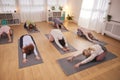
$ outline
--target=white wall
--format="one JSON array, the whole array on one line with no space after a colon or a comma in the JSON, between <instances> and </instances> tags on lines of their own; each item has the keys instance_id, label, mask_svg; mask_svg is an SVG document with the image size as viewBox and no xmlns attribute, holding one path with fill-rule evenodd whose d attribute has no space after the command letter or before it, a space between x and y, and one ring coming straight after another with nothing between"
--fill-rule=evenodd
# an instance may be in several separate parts
<instances>
[{"instance_id":1,"label":"white wall","mask_svg":"<svg viewBox=\"0 0 120 80\"><path fill-rule=\"evenodd\" d=\"M74 22L78 23L80 12L82 1L83 0L67 0L67 3L69 11L68 12L75 17L74 18L74 20L73 18Z\"/></svg>"},{"instance_id":2,"label":"white wall","mask_svg":"<svg viewBox=\"0 0 120 80\"><path fill-rule=\"evenodd\" d=\"M111 3L110 10L109 14L112 15L112 20L119 21L120 23L120 0L111 0Z\"/></svg>"}]
</instances>

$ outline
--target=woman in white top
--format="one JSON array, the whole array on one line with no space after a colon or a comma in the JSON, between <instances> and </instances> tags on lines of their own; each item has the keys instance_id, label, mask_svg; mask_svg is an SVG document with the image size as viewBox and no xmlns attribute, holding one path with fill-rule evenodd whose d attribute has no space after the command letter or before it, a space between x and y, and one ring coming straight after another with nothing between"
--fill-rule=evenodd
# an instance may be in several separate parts
<instances>
[{"instance_id":1,"label":"woman in white top","mask_svg":"<svg viewBox=\"0 0 120 80\"><path fill-rule=\"evenodd\" d=\"M104 59L106 54L106 50L107 51L105 47L97 44L95 45L94 45L86 49L85 48L81 54L76 54L72 56L67 59L68 61L72 61L73 59L74 58L78 56L78 55L82 55L86 56L86 60L85 58L84 60L80 62L75 65L75 68L77 68L81 65L85 64L94 60L95 58L96 61L100 61Z\"/></svg>"},{"instance_id":2,"label":"woman in white top","mask_svg":"<svg viewBox=\"0 0 120 80\"><path fill-rule=\"evenodd\" d=\"M7 34L8 38L8 42L11 42L11 36L10 35L12 34L11 29L9 26L5 25L4 25L0 27L0 38L4 33Z\"/></svg>"},{"instance_id":3,"label":"woman in white top","mask_svg":"<svg viewBox=\"0 0 120 80\"><path fill-rule=\"evenodd\" d=\"M62 30L56 29L52 29L49 35L49 41L53 42L54 40L56 44L64 51L68 51L69 50L68 47L67 41L62 32L60 31Z\"/></svg>"},{"instance_id":4,"label":"woman in white top","mask_svg":"<svg viewBox=\"0 0 120 80\"><path fill-rule=\"evenodd\" d=\"M32 54L30 53L34 53L36 57L37 60L41 59L40 58L38 55L36 48L36 45L34 41L32 36L30 35L24 35L20 37L20 48L22 49L23 57L23 63L26 63L27 61L27 55Z\"/></svg>"}]
</instances>

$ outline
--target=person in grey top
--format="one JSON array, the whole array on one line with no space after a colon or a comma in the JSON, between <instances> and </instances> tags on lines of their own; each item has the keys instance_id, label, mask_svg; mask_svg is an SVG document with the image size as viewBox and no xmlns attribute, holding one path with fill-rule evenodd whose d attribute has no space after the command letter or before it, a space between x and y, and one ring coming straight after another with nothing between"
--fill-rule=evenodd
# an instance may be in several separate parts
<instances>
[{"instance_id":1,"label":"person in grey top","mask_svg":"<svg viewBox=\"0 0 120 80\"><path fill-rule=\"evenodd\" d=\"M62 21L58 18L54 18L53 21L54 22L54 26L58 28L58 29L65 28Z\"/></svg>"}]
</instances>

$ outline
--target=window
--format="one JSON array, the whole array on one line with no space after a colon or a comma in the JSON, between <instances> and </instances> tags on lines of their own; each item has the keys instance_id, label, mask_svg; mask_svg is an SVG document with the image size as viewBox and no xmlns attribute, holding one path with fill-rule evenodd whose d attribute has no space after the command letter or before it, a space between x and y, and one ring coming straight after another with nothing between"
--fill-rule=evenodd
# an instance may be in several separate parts
<instances>
[{"instance_id":1,"label":"window","mask_svg":"<svg viewBox=\"0 0 120 80\"><path fill-rule=\"evenodd\" d=\"M21 12L30 12L28 11L37 12L42 11L46 8L44 7L45 1L43 0L19 0L20 8Z\"/></svg>"},{"instance_id":2,"label":"window","mask_svg":"<svg viewBox=\"0 0 120 80\"><path fill-rule=\"evenodd\" d=\"M8 12L6 13L13 13L16 9L16 4L15 0L0 0L0 12L4 13Z\"/></svg>"}]
</instances>

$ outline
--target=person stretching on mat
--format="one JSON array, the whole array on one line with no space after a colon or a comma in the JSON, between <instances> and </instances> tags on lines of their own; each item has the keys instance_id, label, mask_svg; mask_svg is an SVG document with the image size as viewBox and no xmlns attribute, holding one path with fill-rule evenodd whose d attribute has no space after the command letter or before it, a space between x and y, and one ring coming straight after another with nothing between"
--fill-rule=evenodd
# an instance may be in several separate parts
<instances>
[{"instance_id":1,"label":"person stretching on mat","mask_svg":"<svg viewBox=\"0 0 120 80\"><path fill-rule=\"evenodd\" d=\"M90 41L95 43L95 42L100 40L96 39L90 31L82 27L80 27L77 29L77 33L80 37L84 37Z\"/></svg>"},{"instance_id":2,"label":"person stretching on mat","mask_svg":"<svg viewBox=\"0 0 120 80\"><path fill-rule=\"evenodd\" d=\"M53 23L54 21L54 26L58 28L58 29L65 28L62 21L58 18L54 18Z\"/></svg>"},{"instance_id":3,"label":"person stretching on mat","mask_svg":"<svg viewBox=\"0 0 120 80\"><path fill-rule=\"evenodd\" d=\"M69 50L68 46L67 41L62 32L60 31L62 30L56 29L52 29L49 35L49 41L51 42L55 41L56 44L64 51L69 51Z\"/></svg>"},{"instance_id":4,"label":"person stretching on mat","mask_svg":"<svg viewBox=\"0 0 120 80\"><path fill-rule=\"evenodd\" d=\"M37 60L41 59L40 58L38 55L36 48L36 45L34 41L32 36L30 35L24 35L20 37L20 48L22 49L23 57L23 63L26 63L27 61L27 55L31 55L29 54L34 53L36 57Z\"/></svg>"},{"instance_id":5,"label":"person stretching on mat","mask_svg":"<svg viewBox=\"0 0 120 80\"><path fill-rule=\"evenodd\" d=\"M34 22L26 21L24 25L24 28L29 30L33 30L34 29L35 31L36 27L36 24L32 23Z\"/></svg>"},{"instance_id":6,"label":"person stretching on mat","mask_svg":"<svg viewBox=\"0 0 120 80\"><path fill-rule=\"evenodd\" d=\"M6 25L4 25L0 27L0 39L2 35L7 34L8 38L8 42L11 42L11 36L9 35L12 35L12 32L10 27Z\"/></svg>"},{"instance_id":7,"label":"person stretching on mat","mask_svg":"<svg viewBox=\"0 0 120 80\"><path fill-rule=\"evenodd\" d=\"M103 46L98 44L94 45L86 49L85 48L81 54L76 54L66 59L69 61L73 61L74 58L80 55L83 55L87 58L82 61L74 65L76 66L73 67L77 68L82 65L92 61L94 60L99 61L101 61L105 58L107 49Z\"/></svg>"}]
</instances>

